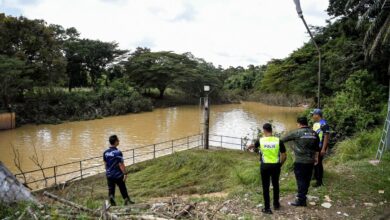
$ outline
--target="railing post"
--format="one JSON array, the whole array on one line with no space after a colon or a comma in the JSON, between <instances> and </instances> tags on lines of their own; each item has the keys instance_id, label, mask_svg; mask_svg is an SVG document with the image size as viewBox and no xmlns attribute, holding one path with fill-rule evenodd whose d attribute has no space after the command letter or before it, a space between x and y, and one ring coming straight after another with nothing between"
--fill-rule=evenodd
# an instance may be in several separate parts
<instances>
[{"instance_id":1,"label":"railing post","mask_svg":"<svg viewBox=\"0 0 390 220\"><path fill-rule=\"evenodd\" d=\"M82 166L82 161L79 161L80 171L80 175L81 179L83 179L83 175Z\"/></svg>"},{"instance_id":2,"label":"railing post","mask_svg":"<svg viewBox=\"0 0 390 220\"><path fill-rule=\"evenodd\" d=\"M56 170L56 166L53 167L54 177L55 185L57 185L57 179Z\"/></svg>"},{"instance_id":3,"label":"railing post","mask_svg":"<svg viewBox=\"0 0 390 220\"><path fill-rule=\"evenodd\" d=\"M221 134L221 149L223 145L223 136Z\"/></svg>"},{"instance_id":4,"label":"railing post","mask_svg":"<svg viewBox=\"0 0 390 220\"><path fill-rule=\"evenodd\" d=\"M172 155L174 152L174 140L171 141Z\"/></svg>"},{"instance_id":5,"label":"railing post","mask_svg":"<svg viewBox=\"0 0 390 220\"><path fill-rule=\"evenodd\" d=\"M242 151L243 149L243 138L241 136L240 141L240 145Z\"/></svg>"},{"instance_id":6,"label":"railing post","mask_svg":"<svg viewBox=\"0 0 390 220\"><path fill-rule=\"evenodd\" d=\"M189 149L189 136L187 136L187 149Z\"/></svg>"},{"instance_id":7,"label":"railing post","mask_svg":"<svg viewBox=\"0 0 390 220\"><path fill-rule=\"evenodd\" d=\"M153 144L153 157L155 160L156 156L156 146L157 145Z\"/></svg>"},{"instance_id":8,"label":"railing post","mask_svg":"<svg viewBox=\"0 0 390 220\"><path fill-rule=\"evenodd\" d=\"M201 135L201 143L202 149L204 147L204 143L203 132Z\"/></svg>"},{"instance_id":9,"label":"railing post","mask_svg":"<svg viewBox=\"0 0 390 220\"><path fill-rule=\"evenodd\" d=\"M132 164L136 163L135 162L135 151L136 150L132 149L132 161L133 159Z\"/></svg>"}]
</instances>

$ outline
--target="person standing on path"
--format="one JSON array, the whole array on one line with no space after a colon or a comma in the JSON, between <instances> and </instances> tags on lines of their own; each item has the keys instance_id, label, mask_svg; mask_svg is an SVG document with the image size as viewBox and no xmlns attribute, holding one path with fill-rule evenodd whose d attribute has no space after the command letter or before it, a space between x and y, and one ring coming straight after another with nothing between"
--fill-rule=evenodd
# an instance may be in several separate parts
<instances>
[{"instance_id":1,"label":"person standing on path","mask_svg":"<svg viewBox=\"0 0 390 220\"><path fill-rule=\"evenodd\" d=\"M318 162L319 147L319 138L316 132L311 129L308 125L308 121L306 117L299 117L297 120L298 125L298 129L291 132L280 140L285 143L293 140L293 144L292 148L295 156L294 167L294 171L296 179L298 189L297 195L297 199L293 202L288 203L293 206L306 206L306 197L310 185L310 181L312 176L313 168Z\"/></svg>"},{"instance_id":2,"label":"person standing on path","mask_svg":"<svg viewBox=\"0 0 390 220\"><path fill-rule=\"evenodd\" d=\"M119 145L119 138L115 135L109 136L109 141L110 145L108 149L104 151L103 155L103 159L105 163L106 174L109 194L109 201L112 206L116 206L115 197L115 189L116 185L118 186L121 194L124 200L124 205L134 204L134 202L130 200L127 190L125 182L127 176L125 172L125 168L123 156L122 152L116 147Z\"/></svg>"},{"instance_id":3,"label":"person standing on path","mask_svg":"<svg viewBox=\"0 0 390 220\"><path fill-rule=\"evenodd\" d=\"M316 180L316 185L315 183L314 187L319 187L323 185L323 175L324 171L323 164L323 159L327 152L329 144L330 134L330 130L326 120L324 119L323 118L323 114L321 110L322 109L315 109L310 113L312 114L312 118L315 123L313 125L313 130L318 134L319 138L319 149L320 151L319 155L318 164L314 166L314 176Z\"/></svg>"},{"instance_id":4,"label":"person standing on path","mask_svg":"<svg viewBox=\"0 0 390 220\"><path fill-rule=\"evenodd\" d=\"M263 197L265 205L261 212L268 214L272 214L272 211L270 207L270 197L269 193L270 183L272 180L273 192L273 201L274 209L276 210L280 208L279 197L279 182L281 167L286 160L287 156L285 147L278 137L273 136L272 125L268 123L263 125L263 131L264 137L257 140L255 144L250 146L249 148L255 148L259 150L260 156L260 160L261 164L260 168L262 184L263 192Z\"/></svg>"}]
</instances>

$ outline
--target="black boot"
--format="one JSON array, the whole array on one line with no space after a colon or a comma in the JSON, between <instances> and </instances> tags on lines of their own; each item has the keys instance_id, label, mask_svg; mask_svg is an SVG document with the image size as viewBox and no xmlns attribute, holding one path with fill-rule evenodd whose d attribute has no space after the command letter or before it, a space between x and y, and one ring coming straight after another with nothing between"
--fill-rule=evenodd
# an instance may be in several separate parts
<instances>
[{"instance_id":1,"label":"black boot","mask_svg":"<svg viewBox=\"0 0 390 220\"><path fill-rule=\"evenodd\" d=\"M323 186L323 183L321 182L317 182L312 186L316 188Z\"/></svg>"},{"instance_id":2,"label":"black boot","mask_svg":"<svg viewBox=\"0 0 390 220\"><path fill-rule=\"evenodd\" d=\"M129 198L126 198L124 201L124 205L126 206L131 204L135 204L136 203Z\"/></svg>"},{"instance_id":3,"label":"black boot","mask_svg":"<svg viewBox=\"0 0 390 220\"><path fill-rule=\"evenodd\" d=\"M274 205L274 209L277 210L279 210L281 206L280 203L275 203Z\"/></svg>"},{"instance_id":4,"label":"black boot","mask_svg":"<svg viewBox=\"0 0 390 220\"><path fill-rule=\"evenodd\" d=\"M263 213L268 214L273 214L271 210L272 209L265 209L265 208L261 210Z\"/></svg>"},{"instance_id":5,"label":"black boot","mask_svg":"<svg viewBox=\"0 0 390 220\"><path fill-rule=\"evenodd\" d=\"M113 196L110 196L110 199L109 199L111 206L116 206L116 204L115 200Z\"/></svg>"},{"instance_id":6,"label":"black boot","mask_svg":"<svg viewBox=\"0 0 390 220\"><path fill-rule=\"evenodd\" d=\"M296 200L293 202L289 202L289 205L294 206L298 206L296 207L301 206L307 206L306 201Z\"/></svg>"}]
</instances>

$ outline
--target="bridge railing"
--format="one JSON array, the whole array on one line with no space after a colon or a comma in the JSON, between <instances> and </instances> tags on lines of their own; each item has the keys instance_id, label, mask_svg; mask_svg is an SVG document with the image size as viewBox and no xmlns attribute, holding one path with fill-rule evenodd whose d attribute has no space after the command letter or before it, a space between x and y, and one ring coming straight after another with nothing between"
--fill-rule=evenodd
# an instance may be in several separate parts
<instances>
[{"instance_id":1,"label":"bridge railing","mask_svg":"<svg viewBox=\"0 0 390 220\"><path fill-rule=\"evenodd\" d=\"M16 174L15 176L24 184L33 189L39 189L48 187L80 179L100 173L105 171L104 163L101 155L85 159L62 164L45 167ZM153 144L127 149L121 148L126 165L131 165L145 161L154 159L181 151L203 147L203 134L197 134L154 144ZM230 149L243 150L248 139L220 135L210 134L209 141L210 146Z\"/></svg>"}]
</instances>

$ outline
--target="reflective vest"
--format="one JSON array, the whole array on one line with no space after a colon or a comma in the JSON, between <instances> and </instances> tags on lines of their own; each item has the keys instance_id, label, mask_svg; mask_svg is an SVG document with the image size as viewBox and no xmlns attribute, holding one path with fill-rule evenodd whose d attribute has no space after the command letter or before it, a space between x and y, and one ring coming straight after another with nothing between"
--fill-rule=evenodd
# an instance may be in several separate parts
<instances>
[{"instance_id":1,"label":"reflective vest","mask_svg":"<svg viewBox=\"0 0 390 220\"><path fill-rule=\"evenodd\" d=\"M320 120L320 121L313 124L313 130L318 134L320 142L319 145L320 149L321 148L323 143L323 138L324 134L321 128L322 126L326 124L326 121L323 119Z\"/></svg>"},{"instance_id":2,"label":"reflective vest","mask_svg":"<svg viewBox=\"0 0 390 220\"><path fill-rule=\"evenodd\" d=\"M264 137L260 139L260 150L263 164L264 163L275 164L280 163L280 139L276 137L271 136L269 137Z\"/></svg>"}]
</instances>

